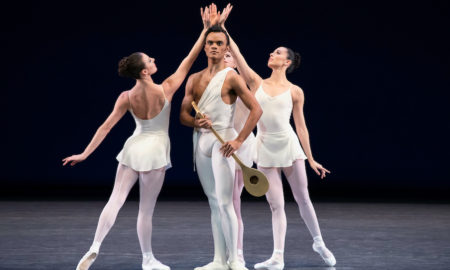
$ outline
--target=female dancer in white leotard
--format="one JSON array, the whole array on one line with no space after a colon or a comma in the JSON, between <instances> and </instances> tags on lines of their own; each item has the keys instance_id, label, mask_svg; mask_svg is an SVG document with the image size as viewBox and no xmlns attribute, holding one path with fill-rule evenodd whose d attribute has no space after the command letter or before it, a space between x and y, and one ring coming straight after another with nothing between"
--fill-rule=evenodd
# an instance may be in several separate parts
<instances>
[{"instance_id":1,"label":"female dancer in white leotard","mask_svg":"<svg viewBox=\"0 0 450 270\"><path fill-rule=\"evenodd\" d=\"M238 221L238 246L237 248L238 258L245 266L245 262L243 254L243 235L244 227L241 212L241 196L244 185L242 171L240 166L236 166L235 180L233 194L233 203ZM243 163L248 167L252 167L253 165L255 154L255 136L252 131L238 150L237 153ZM234 128L238 133L241 131L250 112L240 99L241 98L237 98L236 103L234 119ZM231 52L227 52L224 57L225 64L229 67L236 69L237 67Z\"/></svg>"},{"instance_id":2,"label":"female dancer in white leotard","mask_svg":"<svg viewBox=\"0 0 450 270\"><path fill-rule=\"evenodd\" d=\"M136 79L136 84L131 90L122 92L117 100L113 111L100 127L83 153L65 158L63 165L70 163L72 166L86 159L100 144L109 132L128 110L136 121L136 128L133 134L126 142L122 150L116 158L119 162L113 190L110 198L100 216L93 243L88 252L81 258L76 270L87 270L97 257L101 243L113 225L120 209L124 203L132 187L139 177L140 199L137 226L138 237L143 255L143 261L142 266L144 270L166 270L171 269L157 260L153 255L151 245L152 223L153 210L164 179L166 169L171 168L170 155L170 143L168 135L170 104L173 96L185 78L189 70L203 47L204 34L210 25L206 17L208 12L202 13L204 29L188 55L181 63L175 73L159 84L154 83L151 76L157 71L154 59L143 53L134 53L119 62L119 75Z\"/></svg>"},{"instance_id":3,"label":"female dancer in white leotard","mask_svg":"<svg viewBox=\"0 0 450 270\"><path fill-rule=\"evenodd\" d=\"M307 158L312 169L323 178L330 172L314 160L310 147L308 134L303 113L304 96L301 88L289 82L286 77L286 72L291 73L300 64L300 55L285 47L280 47L270 54L267 66L273 70L270 77L264 80L249 67L236 44L230 37L230 49L241 74L263 110L263 114L257 125L256 148L256 161L258 168L266 174L270 183L270 187L266 197L271 207L274 243L274 251L272 257L268 260L255 265L255 269L284 269L284 246L286 231L286 217L284 209L284 198L281 177L281 170L285 174L300 210L300 214L314 239L313 250L320 254L327 265L331 266L335 265L336 261L333 255L324 244L314 209L310 200L307 185L307 179L304 160ZM229 4L222 13L221 17L227 17L232 8ZM298 139L289 121L293 113ZM220 19L225 30L224 19ZM300 145L299 138L303 149Z\"/></svg>"}]
</instances>

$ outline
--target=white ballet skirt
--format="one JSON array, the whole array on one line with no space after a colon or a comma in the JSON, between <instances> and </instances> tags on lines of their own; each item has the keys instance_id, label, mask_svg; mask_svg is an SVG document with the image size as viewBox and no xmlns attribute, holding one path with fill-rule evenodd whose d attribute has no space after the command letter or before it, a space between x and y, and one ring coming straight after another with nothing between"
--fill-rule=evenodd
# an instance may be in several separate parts
<instances>
[{"instance_id":1,"label":"white ballet skirt","mask_svg":"<svg viewBox=\"0 0 450 270\"><path fill-rule=\"evenodd\" d=\"M293 162L298 159L305 159L307 158L301 146L298 138L290 123L290 118L292 113L293 105L291 93L290 89L278 95L273 97L264 92L261 84L255 94L255 98L259 103L263 111L263 113L257 125L256 146L256 155L255 160L258 166L265 167L288 167L292 166Z\"/></svg>"},{"instance_id":2,"label":"white ballet skirt","mask_svg":"<svg viewBox=\"0 0 450 270\"><path fill-rule=\"evenodd\" d=\"M243 163L247 166L252 168L256 153L256 141L255 136L252 131L237 151L237 154ZM238 97L236 101L236 106L234 118L234 128L238 134L242 130L249 115L250 111L245 105L239 97ZM240 166L236 166L236 170L241 170Z\"/></svg>"},{"instance_id":3,"label":"white ballet skirt","mask_svg":"<svg viewBox=\"0 0 450 270\"><path fill-rule=\"evenodd\" d=\"M151 119L141 119L136 116L130 108L130 112L136 123L136 128L132 136L127 139L123 148L116 158L121 163L131 168L136 171L147 171L155 169L163 168L167 169L171 168L170 151L170 140L168 135L168 131L170 115L170 104L166 98L165 103L160 113Z\"/></svg>"}]
</instances>

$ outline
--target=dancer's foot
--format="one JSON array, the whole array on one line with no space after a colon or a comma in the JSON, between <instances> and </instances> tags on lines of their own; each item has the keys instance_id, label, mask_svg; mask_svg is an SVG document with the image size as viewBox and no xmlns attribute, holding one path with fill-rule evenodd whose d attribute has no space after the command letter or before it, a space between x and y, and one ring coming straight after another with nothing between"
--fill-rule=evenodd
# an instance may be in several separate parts
<instances>
[{"instance_id":1,"label":"dancer's foot","mask_svg":"<svg viewBox=\"0 0 450 270\"><path fill-rule=\"evenodd\" d=\"M329 266L333 266L336 264L336 260L334 256L330 250L326 247L324 242L322 241L314 241L312 247L315 252L319 253L322 258L327 265Z\"/></svg>"},{"instance_id":2,"label":"dancer's foot","mask_svg":"<svg viewBox=\"0 0 450 270\"><path fill-rule=\"evenodd\" d=\"M254 269L261 270L280 270L284 269L284 263L282 262L280 262L271 258L271 259L265 261L254 265Z\"/></svg>"},{"instance_id":3,"label":"dancer's foot","mask_svg":"<svg viewBox=\"0 0 450 270\"><path fill-rule=\"evenodd\" d=\"M142 264L142 266L143 270L170 270L170 267L166 265L165 265L158 260L156 259L154 259L145 264Z\"/></svg>"},{"instance_id":4,"label":"dancer's foot","mask_svg":"<svg viewBox=\"0 0 450 270\"><path fill-rule=\"evenodd\" d=\"M246 262L245 262L243 254L243 250L239 249L237 251L237 257L238 261L244 265L245 266L246 266Z\"/></svg>"},{"instance_id":5,"label":"dancer's foot","mask_svg":"<svg viewBox=\"0 0 450 270\"><path fill-rule=\"evenodd\" d=\"M93 263L97 257L98 255L98 250L94 250L90 249L81 259L78 264L76 270L88 270L89 268Z\"/></svg>"},{"instance_id":6,"label":"dancer's foot","mask_svg":"<svg viewBox=\"0 0 450 270\"><path fill-rule=\"evenodd\" d=\"M237 261L230 262L228 265L231 270L248 270L243 263L237 260Z\"/></svg>"},{"instance_id":7,"label":"dancer's foot","mask_svg":"<svg viewBox=\"0 0 450 270\"><path fill-rule=\"evenodd\" d=\"M199 267L197 267L193 270L229 270L228 265L219 263L219 262L214 261L206 265Z\"/></svg>"}]
</instances>

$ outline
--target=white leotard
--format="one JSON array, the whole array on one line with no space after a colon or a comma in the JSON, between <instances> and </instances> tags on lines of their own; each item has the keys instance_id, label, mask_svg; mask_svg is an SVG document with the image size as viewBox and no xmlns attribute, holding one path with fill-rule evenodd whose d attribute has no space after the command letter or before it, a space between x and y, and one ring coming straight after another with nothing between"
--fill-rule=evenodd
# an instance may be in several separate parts
<instances>
[{"instance_id":1,"label":"white leotard","mask_svg":"<svg viewBox=\"0 0 450 270\"><path fill-rule=\"evenodd\" d=\"M299 140L290 123L290 119L293 107L291 92L290 88L286 91L274 97L268 95L263 89L261 85L254 94L262 109L263 113L257 125L256 146L257 155L256 156L256 163L262 167L288 167L292 166L293 162L298 159L305 159L307 158L302 149Z\"/></svg>"},{"instance_id":2,"label":"white leotard","mask_svg":"<svg viewBox=\"0 0 450 270\"><path fill-rule=\"evenodd\" d=\"M132 136L127 139L123 148L117 157L118 162L138 171L147 171L164 167L167 169L171 167L170 152L170 140L168 134L171 104L165 97L165 102L161 112L151 119L141 119L136 116L130 105L130 112L136 123L136 128Z\"/></svg>"}]
</instances>

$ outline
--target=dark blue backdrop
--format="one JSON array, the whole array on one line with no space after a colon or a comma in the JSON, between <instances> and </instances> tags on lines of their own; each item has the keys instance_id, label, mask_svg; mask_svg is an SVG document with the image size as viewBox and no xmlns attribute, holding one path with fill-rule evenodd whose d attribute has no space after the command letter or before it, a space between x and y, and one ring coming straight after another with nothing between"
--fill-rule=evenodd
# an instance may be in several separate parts
<instances>
[{"instance_id":1,"label":"dark blue backdrop","mask_svg":"<svg viewBox=\"0 0 450 270\"><path fill-rule=\"evenodd\" d=\"M279 45L291 47L302 54L301 68L287 78L303 88L306 97L305 112L314 157L333 172L325 183L329 188L423 189L441 191L450 189L448 164L449 106L449 43L450 10L448 1L412 1L406 2L360 1L276 1L260 3L237 2L226 25L252 68L265 78L271 72L266 66L267 55ZM209 1L164 1L90 2L11 3L3 8L1 23L2 74L1 87L2 150L1 181L10 187L37 186L111 186L117 164L115 157L135 127L131 115L126 115L89 159L73 168L61 166L61 159L68 155L81 152L112 109L115 100L120 92L133 86L134 82L117 76L117 63L121 57L136 51L143 51L156 59L159 70L154 79L159 83L173 72L194 43L202 27L198 9ZM167 172L166 186L198 186L196 174L192 170L192 129L180 125L179 108L184 92L184 83L173 99L170 128L173 168ZM206 66L206 60L203 52L190 72L195 72ZM309 172L312 185L319 180ZM216 1L221 9L226 1Z\"/></svg>"}]
</instances>

